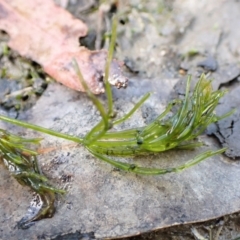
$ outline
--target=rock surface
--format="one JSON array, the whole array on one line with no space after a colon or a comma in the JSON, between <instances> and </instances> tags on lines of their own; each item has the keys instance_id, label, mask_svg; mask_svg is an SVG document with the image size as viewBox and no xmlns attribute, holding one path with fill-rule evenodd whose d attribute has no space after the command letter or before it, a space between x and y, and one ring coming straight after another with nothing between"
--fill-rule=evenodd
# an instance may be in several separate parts
<instances>
[{"instance_id":1,"label":"rock surface","mask_svg":"<svg viewBox=\"0 0 240 240\"><path fill-rule=\"evenodd\" d=\"M196 166L177 174L169 174L162 176L143 176L116 170L111 166L93 157L81 146L69 147L68 142L46 136L41 148L54 147L58 150L46 153L39 157L40 166L53 183L68 190L67 194L59 199L57 203L57 212L53 218L41 220L27 230L15 229L16 224L24 215L32 196L31 192L21 186L1 167L0 188L1 196L1 232L5 239L16 239L16 237L23 239L48 239L59 235L72 233L91 234L96 238L109 238L133 235L146 231L189 222L202 221L236 211L240 208L239 199L240 195L239 186L240 166L223 156L217 156L207 160ZM94 107L86 96L78 94L61 86L55 84L50 86L35 106L28 114L27 121L70 134L81 135L91 128L98 118ZM166 99L177 80L175 79L166 79L161 81L137 80L132 80L132 85L126 90L115 91L116 106L121 114L131 107L141 95L140 91L136 91L136 86L147 91L154 87L159 90L145 103L149 108L156 106L155 111L160 112L166 103ZM210 137L202 136L201 140L205 142L207 146L194 151L172 151L154 156L150 156L146 159L138 158L133 159L139 164L151 167L157 166L162 168L180 164L206 149L218 149L218 144ZM145 116L140 109L133 118L124 124L124 128L144 124ZM28 136L33 135L27 131Z\"/></svg>"},{"instance_id":2,"label":"rock surface","mask_svg":"<svg viewBox=\"0 0 240 240\"><path fill-rule=\"evenodd\" d=\"M198 165L177 174L169 174L161 176L141 176L126 172L116 170L111 166L93 157L81 146L70 146L69 142L60 140L49 136L46 135L41 148L53 147L57 150L46 153L39 157L40 166L54 185L68 189L68 193L57 201L57 212L53 218L41 220L27 230L22 230L15 227L18 221L24 216L32 198L32 193L18 184L0 164L0 188L0 238L7 239L52 239L64 235L69 236L75 239L85 237L90 239L97 238L113 238L134 235L144 232L179 224L203 221L235 212L240 210L240 166L238 161L233 161L223 155L208 159ZM174 87L180 78L178 72L183 54L188 71L195 77L207 70L196 66L210 54L218 64L217 70L209 75L217 80L213 82L214 88L221 86L229 87L230 93L222 103L222 112L232 107L239 108L238 99L230 99L239 95L239 90L237 78L239 74L239 30L239 21L240 10L238 1L218 1L217 7L215 1L189 1L173 2L173 10L167 23L168 28L156 30L152 24L146 28L141 24L141 30L131 45L124 42L119 43L119 48L125 47L124 51L118 50L118 55L128 57L129 61L134 62L134 69L140 73L135 78L131 77L128 88L124 90L114 90L115 106L120 117L127 112L145 92L152 91L153 95L133 117L122 125L123 129L142 125L151 120L164 109L173 91L182 93L181 87ZM51 84L33 108L21 118L33 123L67 133L82 136L99 120L99 116L93 105L85 95L74 92L56 84ZM200 152L210 149L215 149L221 147L215 138L203 135L201 139L207 145L194 151L172 151L145 158L134 158L137 164L152 167L167 167L180 164L193 157ZM222 125L221 134L224 130L234 136L233 131L237 130L237 122L239 118L238 108L234 118L233 128L230 119L226 120L226 125ZM235 152L239 151L239 141L237 137L231 141L225 142L230 150L235 145ZM144 25L143 17L147 18L146 14L133 12L134 19ZM40 134L17 128L16 132L29 136L40 136ZM197 55L189 56L191 49L196 49ZM124 37L131 32L127 30ZM101 95L102 100L106 101L105 97ZM147 80L146 76L152 77ZM220 129L216 128L212 132Z\"/></svg>"}]
</instances>

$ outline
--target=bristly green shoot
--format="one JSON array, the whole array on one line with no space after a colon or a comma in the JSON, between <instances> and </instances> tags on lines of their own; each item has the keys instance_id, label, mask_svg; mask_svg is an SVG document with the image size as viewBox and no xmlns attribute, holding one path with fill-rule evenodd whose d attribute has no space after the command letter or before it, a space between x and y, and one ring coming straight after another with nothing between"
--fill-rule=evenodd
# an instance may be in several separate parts
<instances>
[{"instance_id":1,"label":"bristly green shoot","mask_svg":"<svg viewBox=\"0 0 240 240\"><path fill-rule=\"evenodd\" d=\"M22 126L26 127L69 140L80 143L90 151L94 156L115 166L121 169L130 171L141 174L160 174L179 171L198 163L206 158L225 151L225 148L215 151L208 151L201 154L195 158L176 168L158 169L153 169L139 167L134 164L122 163L108 157L113 156L133 156L161 152L172 149L192 149L202 144L194 141L207 127L210 124L230 115L234 111L231 111L222 116L217 116L214 111L220 99L226 92L220 90L212 91L211 81L207 80L202 74L192 93L190 93L190 77L188 77L185 97L182 100L178 99L168 104L165 111L161 114L151 123L144 127L117 131L105 129L105 125L101 121L83 139L67 135L68 134L62 134L33 125L29 125L18 120L14 120L0 115L0 119L6 121ZM133 109L122 118L113 121L113 126L121 123L128 119L144 102L150 96L147 93L136 105ZM170 117L166 118L173 106L178 106L178 110ZM94 96L94 102L97 108L104 107L99 100ZM107 115L109 122L112 118Z\"/></svg>"},{"instance_id":2,"label":"bristly green shoot","mask_svg":"<svg viewBox=\"0 0 240 240\"><path fill-rule=\"evenodd\" d=\"M112 36L105 73L105 78L104 82L108 101L108 107L106 110L103 105L91 91L84 80L76 60L73 60L74 67L79 77L79 80L90 98L100 113L102 120L94 127L89 131L83 139L58 132L30 124L24 123L18 120L14 120L6 117L0 116L0 120L7 121L25 127L75 142L80 143L90 151L95 156L121 169L131 171L138 173L152 174L156 174L155 169L141 168L133 164L121 163L113 159L109 159L110 156L133 156L160 152L172 149L191 149L201 146L201 143L194 141L207 127L210 124L230 115L234 111L231 111L220 117L215 114L214 111L220 99L226 92L220 90L212 91L211 81L207 80L204 74L201 76L192 93L190 91L190 77L188 77L186 88L186 93L184 99L177 99L168 104L165 111L161 114L151 123L144 127L117 131L111 129L116 125L128 120L148 98L151 95L148 93L142 97L138 103L123 117L119 119L113 119L113 102L111 89L107 79L109 72L109 68L112 58L116 34L116 24L117 20L115 19L113 25L112 32ZM188 164L183 165L170 171L169 169L161 171L157 170L158 174L161 174L186 168L208 157L224 151L226 149L222 149L217 151L209 151L201 154ZM166 118L172 109L173 105L178 107L178 111L170 117Z\"/></svg>"},{"instance_id":3,"label":"bristly green shoot","mask_svg":"<svg viewBox=\"0 0 240 240\"><path fill-rule=\"evenodd\" d=\"M37 145L42 140L38 138L32 139L26 139L10 133L4 130L0 129L0 157L11 174L20 184L25 185L29 187L38 194L42 202L42 206L41 209L28 218L24 218L19 222L18 226L21 228L27 228L32 221L38 220L42 218L49 217L53 216L55 209L54 203L55 199L55 193L65 193L65 191L53 187L48 183L48 179L42 174L38 166L37 159L36 157L38 153L27 146L31 144Z\"/></svg>"},{"instance_id":4,"label":"bristly green shoot","mask_svg":"<svg viewBox=\"0 0 240 240\"><path fill-rule=\"evenodd\" d=\"M176 100L170 103L166 109L156 120L144 127L134 129L117 131L109 131L103 136L91 144L85 146L93 155L121 169L130 171L141 174L153 175L179 171L194 165L198 163L206 158L225 151L225 148L215 151L208 151L201 154L182 165L175 168L159 169L152 168L152 169L140 167L134 164L123 163L119 162L114 159L110 159L109 156L129 156L154 153L155 152L161 152L175 148L180 149L192 149L202 144L194 142L194 139L202 133L206 129L208 125L230 115L233 111L228 112L223 116L217 116L214 112L220 98L226 93L223 91L213 91L212 89L211 82L206 79L202 74L192 94L190 92L190 77L188 78L185 97L183 100ZM178 110L172 117L164 118L170 111L173 105L178 105ZM129 118L132 114L127 114Z\"/></svg>"}]
</instances>

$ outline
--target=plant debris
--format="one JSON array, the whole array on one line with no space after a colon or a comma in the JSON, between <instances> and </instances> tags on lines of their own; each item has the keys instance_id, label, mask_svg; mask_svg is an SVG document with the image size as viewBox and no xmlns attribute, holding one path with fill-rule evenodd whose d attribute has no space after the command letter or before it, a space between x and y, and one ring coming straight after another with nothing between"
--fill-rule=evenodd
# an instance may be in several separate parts
<instances>
[{"instance_id":1,"label":"plant debris","mask_svg":"<svg viewBox=\"0 0 240 240\"><path fill-rule=\"evenodd\" d=\"M29 58L38 63L43 67L44 71L57 81L73 89L80 91L84 91L72 66L72 58L76 59L86 82L93 93L98 94L104 92L102 79L104 74L107 55L107 51L103 50L95 51L91 51L84 47L79 47L79 37L85 36L87 32L87 26L81 21L73 17L70 13L56 5L50 0L38 0L34 1L28 0L14 0L12 1L0 0L0 28L8 33L10 37L8 44L9 47L15 50L22 56ZM113 60L110 67L109 82L119 88L127 86L127 80L123 75L121 70L122 64L116 60Z\"/></svg>"}]
</instances>

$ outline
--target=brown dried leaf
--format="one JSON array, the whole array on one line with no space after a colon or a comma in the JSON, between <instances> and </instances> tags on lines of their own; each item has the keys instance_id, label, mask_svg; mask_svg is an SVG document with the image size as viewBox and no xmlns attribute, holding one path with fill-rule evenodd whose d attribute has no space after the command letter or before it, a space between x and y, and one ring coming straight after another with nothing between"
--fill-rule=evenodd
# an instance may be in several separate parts
<instances>
[{"instance_id":1,"label":"brown dried leaf","mask_svg":"<svg viewBox=\"0 0 240 240\"><path fill-rule=\"evenodd\" d=\"M78 38L86 35L87 31L87 26L81 21L73 17L70 13L56 5L52 0L0 0L0 28L8 33L10 37L10 41L8 43L9 47L17 51L21 55L31 59L39 63L43 67L44 71L56 80L73 89L80 91L84 91L75 72L72 63L73 58L76 59L82 72L84 78L93 93L97 94L104 91L103 87L102 78L104 71L107 55L106 50L91 51L83 47L79 47L79 43ZM122 75L121 68L121 64L114 60L111 65L109 82L118 87L126 87L127 81Z\"/></svg>"}]
</instances>

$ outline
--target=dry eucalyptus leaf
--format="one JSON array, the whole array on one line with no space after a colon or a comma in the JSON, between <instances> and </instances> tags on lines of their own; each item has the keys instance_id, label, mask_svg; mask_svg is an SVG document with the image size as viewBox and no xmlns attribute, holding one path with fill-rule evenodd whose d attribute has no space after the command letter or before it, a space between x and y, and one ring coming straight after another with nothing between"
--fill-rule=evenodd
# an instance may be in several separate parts
<instances>
[{"instance_id":1,"label":"dry eucalyptus leaf","mask_svg":"<svg viewBox=\"0 0 240 240\"><path fill-rule=\"evenodd\" d=\"M9 47L15 50L21 55L37 62L43 67L44 71L57 81L73 89L80 91L85 91L80 83L72 64L73 57L76 59L82 72L84 78L93 93L98 94L104 91L103 86L102 79L104 72L107 55L107 51L103 50L95 51L91 51L84 47L79 47L79 37L85 36L87 32L87 26L80 20L73 17L70 13L56 5L52 0L0 0L0 28L8 33L10 37L8 44ZM127 81L122 75L121 68L121 64L114 60L111 65L109 82L118 87L126 86Z\"/></svg>"}]
</instances>

